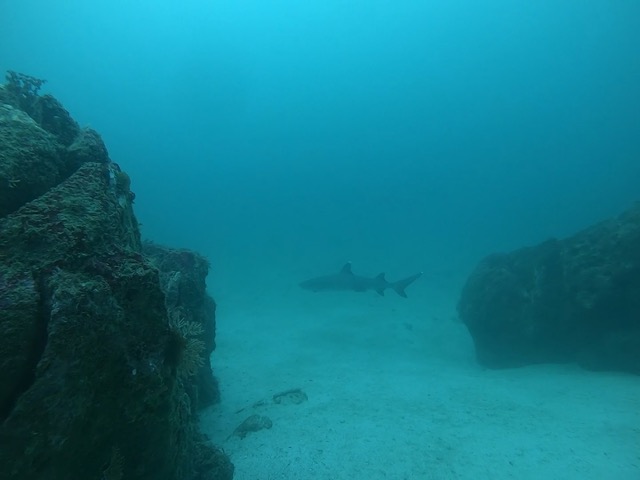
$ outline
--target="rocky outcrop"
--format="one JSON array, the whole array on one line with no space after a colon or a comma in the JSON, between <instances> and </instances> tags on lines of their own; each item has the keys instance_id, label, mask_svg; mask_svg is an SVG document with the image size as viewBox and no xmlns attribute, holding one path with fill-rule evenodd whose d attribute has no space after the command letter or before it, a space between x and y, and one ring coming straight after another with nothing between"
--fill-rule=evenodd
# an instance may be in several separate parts
<instances>
[{"instance_id":1,"label":"rocky outcrop","mask_svg":"<svg viewBox=\"0 0 640 480\"><path fill-rule=\"evenodd\" d=\"M202 339L203 358L209 358L215 348L215 302L206 292L205 280L209 269L209 264L205 258L192 251L166 248L150 242L145 242L142 247L145 255L160 272L160 282L165 293L165 302L169 316L180 321L194 323L202 327L202 334L198 337ZM195 381L193 384L192 397L197 398L197 404L200 409L219 402L219 391L218 384L213 374L210 362L203 362L197 368Z\"/></svg>"},{"instance_id":2,"label":"rocky outcrop","mask_svg":"<svg viewBox=\"0 0 640 480\"><path fill-rule=\"evenodd\" d=\"M578 362L586 368L616 370L640 374L640 203L618 217L601 223L564 240L551 240L535 247L526 248L507 254L492 255L481 261L466 283L458 305L459 315L468 328L473 338L479 362L490 367L509 367L544 362Z\"/></svg>"},{"instance_id":3,"label":"rocky outcrop","mask_svg":"<svg viewBox=\"0 0 640 480\"><path fill-rule=\"evenodd\" d=\"M179 261L158 261L159 254L146 255L141 243L128 176L110 160L98 133L78 127L55 99L39 96L26 76L27 87L20 83L0 88L0 328L0 478L21 480L88 479L208 480L232 478L233 468L226 456L198 433L196 412L198 404L217 400L217 390L207 358L213 347L214 305L203 288L208 264L192 252L166 250L163 259L177 257Z\"/></svg>"}]
</instances>

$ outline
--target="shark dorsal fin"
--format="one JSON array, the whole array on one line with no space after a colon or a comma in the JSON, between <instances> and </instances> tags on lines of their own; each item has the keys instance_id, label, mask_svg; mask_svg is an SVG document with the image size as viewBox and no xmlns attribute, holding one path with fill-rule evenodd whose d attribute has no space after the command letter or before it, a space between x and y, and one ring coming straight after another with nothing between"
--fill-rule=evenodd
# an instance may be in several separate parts
<instances>
[{"instance_id":1,"label":"shark dorsal fin","mask_svg":"<svg viewBox=\"0 0 640 480\"><path fill-rule=\"evenodd\" d=\"M347 262L342 268L340 272L342 274L344 274L353 275L351 262Z\"/></svg>"},{"instance_id":2,"label":"shark dorsal fin","mask_svg":"<svg viewBox=\"0 0 640 480\"><path fill-rule=\"evenodd\" d=\"M377 285L375 288L376 292L381 296L384 296L384 291L386 287L387 289L388 283L385 277L385 273L383 272L382 272L375 277L375 281Z\"/></svg>"}]
</instances>

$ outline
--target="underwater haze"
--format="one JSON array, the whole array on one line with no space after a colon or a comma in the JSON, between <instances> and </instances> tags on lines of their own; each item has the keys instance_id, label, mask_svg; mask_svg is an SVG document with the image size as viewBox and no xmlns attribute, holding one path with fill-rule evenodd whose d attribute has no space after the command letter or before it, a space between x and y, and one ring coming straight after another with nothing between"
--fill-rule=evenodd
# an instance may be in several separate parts
<instances>
[{"instance_id":1,"label":"underwater haze","mask_svg":"<svg viewBox=\"0 0 640 480\"><path fill-rule=\"evenodd\" d=\"M480 256L564 235L625 209L640 196L640 31L640 3L633 1L381 1L79 1L49 2L4 0L0 6L1 23L0 66L49 80L44 90L56 95L82 124L89 124L103 135L112 157L132 176L138 216L148 239L204 250L220 268L250 257L261 264L265 256L301 262L321 256L337 268L346 260L379 260L427 270L433 262L474 261Z\"/></svg>"},{"instance_id":2,"label":"underwater haze","mask_svg":"<svg viewBox=\"0 0 640 480\"><path fill-rule=\"evenodd\" d=\"M289 370L289 359L316 380L315 400L333 391L311 367L335 354L340 361L335 378L352 389L339 394L349 399L361 385L346 372L365 371L371 364L398 379L392 358L402 357L407 380L398 391L414 392L416 402L432 393L414 390L416 374L437 377L439 390L453 377L455 394L473 403L476 395L466 381L490 382L497 398L519 383L517 373L483 375L473 362L473 347L464 327L451 321L463 281L483 256L566 236L624 210L640 199L640 2L636 0L485 0L305 0L242 1L220 0L68 0L56 2L0 0L0 67L48 80L42 91L55 95L81 125L89 125L102 134L112 159L131 175L136 211L145 239L202 252L212 263L208 286L218 305L218 348L211 362L221 378L223 404L214 421L233 429L232 412L266 393L303 385L312 406L314 390ZM618 471L603 463L569 463L573 451L602 455L587 443L600 435L597 430L579 430L585 444L549 447L545 452L559 452L551 462L541 452L501 473L491 469L496 456L473 457L496 438L480 425L455 440L444 435L430 461L459 466L432 470L415 456L402 460L407 469L387 470L389 478L566 478L635 478L640 464L632 442L638 441L638 415L626 409L625 425L634 425L635 436L605 441L616 445ZM230 452L240 478L383 478L382 466L370 467L385 455L384 436L373 419L370 452L321 460L306 452L317 473L277 463L288 451L268 450L271 460L246 452L246 443L212 427L211 436ZM374 293L320 297L297 288L300 280L336 272L349 260L358 274L373 276L384 270L392 281L424 271L403 299L391 292L379 299ZM534 371L523 399L540 392L542 403L556 398L544 372ZM590 397L594 389L612 392L605 380L595 388L585 373L560 373L575 380L576 398ZM556 412L530 431L530 447L538 434L552 442L572 435L549 434L548 426L563 415ZM262 351L261 331L273 336L281 327L288 336ZM476 439L458 458L446 457L462 437ZM388 400L389 414L405 415L403 400ZM391 442L388 450L400 458L409 447ZM449 359L467 374L442 373ZM278 476L256 474L270 461ZM407 348L389 343L413 335ZM325 329L303 333L301 324ZM384 431L403 423L394 416ZM336 427L341 439L354 434ZM321 310L316 322L305 315ZM378 337L368 323L377 322ZM431 362L439 368L419 370ZM584 418L593 417L585 405ZM330 452L330 444L316 450Z\"/></svg>"}]
</instances>

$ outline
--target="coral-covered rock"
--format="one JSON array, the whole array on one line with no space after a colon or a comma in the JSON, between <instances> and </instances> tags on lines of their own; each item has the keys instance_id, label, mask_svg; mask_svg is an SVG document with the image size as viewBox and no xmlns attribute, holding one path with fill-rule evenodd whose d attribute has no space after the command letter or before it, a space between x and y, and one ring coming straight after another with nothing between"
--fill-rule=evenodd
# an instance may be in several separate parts
<instances>
[{"instance_id":1,"label":"coral-covered rock","mask_svg":"<svg viewBox=\"0 0 640 480\"><path fill-rule=\"evenodd\" d=\"M194 290L177 301L167 301L175 294L165 280L169 277L143 254L128 176L108 158L97 142L84 142L99 148L85 148L82 162L68 163L67 141L45 130L20 110L6 105L0 106L7 122L0 124L0 137L10 131L10 147L0 151L0 173L11 172L22 145L33 176L52 175L47 181L30 185L23 195L0 213L0 440L0 478L10 480L98 479L201 480L231 479L234 466L198 432L196 375L205 370L207 351L204 332L208 329L213 347L213 304L203 291L206 262L195 254L180 254L193 259L180 270L181 288ZM12 197L7 191L23 185L21 176L13 177L1 200ZM65 160L69 170L63 175L49 164ZM43 191L34 196L36 186Z\"/></svg>"},{"instance_id":2,"label":"coral-covered rock","mask_svg":"<svg viewBox=\"0 0 640 480\"><path fill-rule=\"evenodd\" d=\"M160 271L160 281L165 294L167 310L171 318L176 318L186 322L193 322L202 327L202 332L198 337L204 344L203 358L209 358L215 348L215 301L207 294L205 280L209 269L209 265L206 259L194 252L180 249L172 249L148 242L144 242L143 247L143 252ZM212 372L210 362L203 362L197 369L196 374L195 393L200 408L219 402L219 391L217 382Z\"/></svg>"},{"instance_id":3,"label":"coral-covered rock","mask_svg":"<svg viewBox=\"0 0 640 480\"><path fill-rule=\"evenodd\" d=\"M77 123L57 99L51 95L39 95L39 90L47 81L24 74L11 71L6 74L6 83L0 90L0 104L8 104L26 113L42 128L55 136L58 142L64 146L70 145L78 134L80 129Z\"/></svg>"},{"instance_id":4,"label":"coral-covered rock","mask_svg":"<svg viewBox=\"0 0 640 480\"><path fill-rule=\"evenodd\" d=\"M618 217L601 223L564 240L551 240L535 247L525 248L508 254L492 255L480 262L464 287L458 306L460 316L472 335L480 363L492 367L506 367L544 362L577 362L591 369L608 369L640 373L640 203Z\"/></svg>"},{"instance_id":5,"label":"coral-covered rock","mask_svg":"<svg viewBox=\"0 0 640 480\"><path fill-rule=\"evenodd\" d=\"M62 145L67 146L73 143L80 131L80 127L57 99L50 95L44 95L36 99L32 112L29 113L41 127L55 136Z\"/></svg>"},{"instance_id":6,"label":"coral-covered rock","mask_svg":"<svg viewBox=\"0 0 640 480\"><path fill-rule=\"evenodd\" d=\"M0 107L0 217L13 212L26 203L41 195L64 179L69 173L62 148L53 135L43 129L30 117L23 111L3 103Z\"/></svg>"},{"instance_id":7,"label":"coral-covered rock","mask_svg":"<svg viewBox=\"0 0 640 480\"><path fill-rule=\"evenodd\" d=\"M105 145L98 133L88 128L80 128L58 101L50 95L40 96L36 94L43 81L13 72L8 76L9 83L0 87L0 217L15 211L23 205L41 195L67 178L85 162L106 163L110 161Z\"/></svg>"},{"instance_id":8,"label":"coral-covered rock","mask_svg":"<svg viewBox=\"0 0 640 480\"><path fill-rule=\"evenodd\" d=\"M109 158L107 150L100 136L96 131L89 128L82 128L67 149L66 153L69 164L73 169L78 168L82 163L91 162L105 163L109 162Z\"/></svg>"}]
</instances>

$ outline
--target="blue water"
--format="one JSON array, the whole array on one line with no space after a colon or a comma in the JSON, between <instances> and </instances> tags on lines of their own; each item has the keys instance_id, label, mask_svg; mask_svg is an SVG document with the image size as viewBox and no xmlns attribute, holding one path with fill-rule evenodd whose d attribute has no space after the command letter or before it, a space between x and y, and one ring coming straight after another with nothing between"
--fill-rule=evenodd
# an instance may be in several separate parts
<instances>
[{"instance_id":1,"label":"blue water","mask_svg":"<svg viewBox=\"0 0 640 480\"><path fill-rule=\"evenodd\" d=\"M277 292L279 271L292 285L295 278L336 271L349 259L357 271L370 274L387 269L397 278L423 269L425 286L448 282L456 289L483 255L562 237L624 210L640 197L640 1L539 0L535 1L285 0L264 1L70 0L56 2L1 0L0 5L0 71L13 70L49 80L43 90L56 96L79 122L101 132L112 159L130 174L143 235L160 243L197 249L212 260L211 292L220 300L265 282Z\"/></svg>"},{"instance_id":2,"label":"blue water","mask_svg":"<svg viewBox=\"0 0 640 480\"><path fill-rule=\"evenodd\" d=\"M437 259L465 251L471 257L565 235L624 209L640 196L640 39L638 2L393 1L342 2L338 1L68 1L4 0L0 5L0 70L16 70L49 80L44 90L56 95L79 121L101 131L112 158L131 174L137 196L136 210L147 237L206 251L215 260L242 256L257 243L272 255L314 256L320 248L334 252L339 263L367 249L387 258L419 255L420 268L427 268L432 252Z\"/></svg>"}]
</instances>

